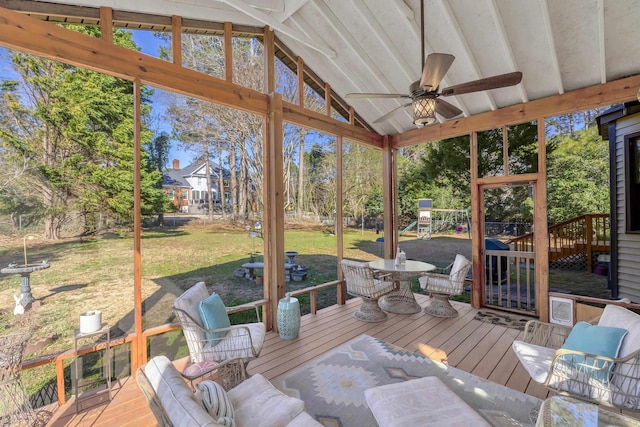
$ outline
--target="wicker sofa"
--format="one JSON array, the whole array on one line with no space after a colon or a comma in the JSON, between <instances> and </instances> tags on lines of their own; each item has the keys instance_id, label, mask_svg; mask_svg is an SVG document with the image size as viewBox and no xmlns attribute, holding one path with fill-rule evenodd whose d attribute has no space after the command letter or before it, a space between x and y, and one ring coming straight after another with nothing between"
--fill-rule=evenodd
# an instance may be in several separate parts
<instances>
[{"instance_id":1,"label":"wicker sofa","mask_svg":"<svg viewBox=\"0 0 640 427\"><path fill-rule=\"evenodd\" d=\"M199 426L215 427L224 426L202 406L184 378L166 356L156 356L137 372L137 380L160 426L182 426L186 427ZM227 392L227 396L234 408L233 425L237 427L275 427L279 426L300 427L315 427L322 426L304 411L304 401L287 396L278 390L259 373L248 378ZM241 369L245 368L242 362L236 364Z\"/></svg>"}]
</instances>

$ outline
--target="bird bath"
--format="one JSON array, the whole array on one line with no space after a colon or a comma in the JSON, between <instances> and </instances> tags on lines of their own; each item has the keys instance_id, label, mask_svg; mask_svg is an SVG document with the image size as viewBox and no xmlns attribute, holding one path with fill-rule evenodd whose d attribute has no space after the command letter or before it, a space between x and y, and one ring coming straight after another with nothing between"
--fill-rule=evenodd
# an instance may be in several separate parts
<instances>
[{"instance_id":1,"label":"bird bath","mask_svg":"<svg viewBox=\"0 0 640 427\"><path fill-rule=\"evenodd\" d=\"M50 267L47 261L43 261L40 263L35 263L23 265L14 264L10 264L6 267L1 269L0 273L7 274L20 274L22 282L21 287L21 301L22 305L26 305L35 301L31 293L30 282L30 274L35 271L43 270Z\"/></svg>"}]
</instances>

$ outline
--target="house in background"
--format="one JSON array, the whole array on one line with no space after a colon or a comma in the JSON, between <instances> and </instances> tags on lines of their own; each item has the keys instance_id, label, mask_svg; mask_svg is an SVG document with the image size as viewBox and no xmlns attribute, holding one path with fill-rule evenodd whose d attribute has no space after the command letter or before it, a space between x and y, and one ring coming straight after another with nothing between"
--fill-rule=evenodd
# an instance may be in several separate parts
<instances>
[{"instance_id":1,"label":"house in background","mask_svg":"<svg viewBox=\"0 0 640 427\"><path fill-rule=\"evenodd\" d=\"M181 169L179 160L173 159L172 168L163 174L163 188L165 192L172 200L177 209L185 213L195 209L199 211L207 207L209 198L209 193L207 190L207 175L205 163L201 160L197 160L193 163ZM212 201L216 204L220 204L220 198L219 177L221 173L226 183L229 174L216 163L210 162L210 173ZM225 194L228 200L228 194L225 190Z\"/></svg>"}]
</instances>

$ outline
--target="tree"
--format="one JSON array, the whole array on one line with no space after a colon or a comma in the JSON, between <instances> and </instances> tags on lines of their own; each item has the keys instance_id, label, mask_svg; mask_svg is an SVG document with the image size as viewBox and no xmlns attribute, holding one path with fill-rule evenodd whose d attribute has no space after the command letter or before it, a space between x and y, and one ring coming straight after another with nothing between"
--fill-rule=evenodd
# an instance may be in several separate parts
<instances>
[{"instance_id":1,"label":"tree","mask_svg":"<svg viewBox=\"0 0 640 427\"><path fill-rule=\"evenodd\" d=\"M156 170L162 175L169 161L169 153L171 140L170 139L170 135L164 131L161 131L152 141L148 143L146 147L148 156L147 160L150 168ZM158 213L158 217L157 221L159 226L164 226L164 209ZM156 184L156 188L162 189L163 183L161 178Z\"/></svg>"},{"instance_id":2,"label":"tree","mask_svg":"<svg viewBox=\"0 0 640 427\"><path fill-rule=\"evenodd\" d=\"M609 213L609 162L608 143L599 136L595 127L574 132L574 136L564 135L556 138L558 148L549 160L548 169L548 217L550 222L554 223L587 213Z\"/></svg>"},{"instance_id":3,"label":"tree","mask_svg":"<svg viewBox=\"0 0 640 427\"><path fill-rule=\"evenodd\" d=\"M14 154L18 153L28 160L21 184L28 189L30 198L37 201L38 207L45 219L45 238L60 239L63 227L76 216L82 219L85 232L91 232L100 226L99 221L103 214L112 215L118 222L131 223L133 208L133 84L128 81L17 52L12 59L13 67L20 77L20 83L16 90L5 92L2 102L2 116L11 118L13 126L0 129L1 144ZM162 191L155 188L160 175L149 171L145 159L142 166L143 214L148 214L162 207L165 199ZM114 42L135 50L130 33L114 31ZM91 27L69 26L74 30L99 37L99 28ZM143 142L149 137L148 132L143 132ZM7 200L7 192L3 191L0 196ZM145 92L142 97L145 102L149 92Z\"/></svg>"}]
</instances>

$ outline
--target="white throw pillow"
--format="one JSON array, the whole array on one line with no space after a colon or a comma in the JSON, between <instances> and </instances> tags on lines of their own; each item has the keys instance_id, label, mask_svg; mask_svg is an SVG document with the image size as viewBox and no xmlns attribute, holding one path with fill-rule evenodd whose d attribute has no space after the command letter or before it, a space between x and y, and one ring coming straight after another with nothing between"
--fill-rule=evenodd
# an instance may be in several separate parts
<instances>
[{"instance_id":1,"label":"white throw pillow","mask_svg":"<svg viewBox=\"0 0 640 427\"><path fill-rule=\"evenodd\" d=\"M234 427L235 425L233 418L235 417L233 406L225 391L222 386L214 381L206 380L196 385L197 389L195 395L196 401L200 403L213 419L226 427Z\"/></svg>"}]
</instances>

